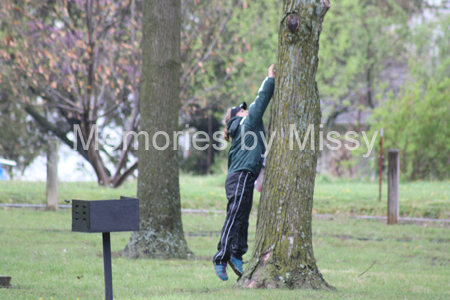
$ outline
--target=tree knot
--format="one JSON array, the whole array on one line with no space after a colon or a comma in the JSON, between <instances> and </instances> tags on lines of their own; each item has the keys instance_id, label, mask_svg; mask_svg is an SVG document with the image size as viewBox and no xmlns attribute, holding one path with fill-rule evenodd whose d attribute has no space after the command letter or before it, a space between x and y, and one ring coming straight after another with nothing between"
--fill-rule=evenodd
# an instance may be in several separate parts
<instances>
[{"instance_id":1,"label":"tree knot","mask_svg":"<svg viewBox=\"0 0 450 300\"><path fill-rule=\"evenodd\" d=\"M292 33L298 30L300 22L299 16L295 14L293 14L288 17L286 22L287 26Z\"/></svg>"}]
</instances>

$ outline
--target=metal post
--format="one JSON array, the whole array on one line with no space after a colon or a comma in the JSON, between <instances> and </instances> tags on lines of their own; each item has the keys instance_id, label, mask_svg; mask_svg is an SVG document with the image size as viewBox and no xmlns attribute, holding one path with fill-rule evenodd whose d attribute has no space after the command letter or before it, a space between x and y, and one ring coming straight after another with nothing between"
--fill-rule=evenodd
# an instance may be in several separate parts
<instances>
[{"instance_id":1,"label":"metal post","mask_svg":"<svg viewBox=\"0 0 450 300\"><path fill-rule=\"evenodd\" d=\"M104 267L105 289L105 299L108 300L112 300L113 298L112 276L111 257L111 249L110 236L110 232L104 232L102 233L103 245L103 249Z\"/></svg>"},{"instance_id":2,"label":"metal post","mask_svg":"<svg viewBox=\"0 0 450 300\"><path fill-rule=\"evenodd\" d=\"M399 149L391 149L386 152L388 152L388 220L387 224L397 224L399 215Z\"/></svg>"},{"instance_id":3,"label":"metal post","mask_svg":"<svg viewBox=\"0 0 450 300\"><path fill-rule=\"evenodd\" d=\"M382 197L382 169L383 151L383 128L381 128L380 131L380 147L379 166L379 201L381 201Z\"/></svg>"}]
</instances>

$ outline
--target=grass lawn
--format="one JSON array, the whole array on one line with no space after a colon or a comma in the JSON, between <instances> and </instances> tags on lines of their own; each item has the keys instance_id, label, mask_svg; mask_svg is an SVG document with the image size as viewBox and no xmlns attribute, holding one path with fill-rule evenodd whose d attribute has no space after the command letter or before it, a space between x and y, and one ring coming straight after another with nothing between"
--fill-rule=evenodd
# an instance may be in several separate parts
<instances>
[{"instance_id":1,"label":"grass lawn","mask_svg":"<svg viewBox=\"0 0 450 300\"><path fill-rule=\"evenodd\" d=\"M311 299L450 299L450 228L436 223L424 225L407 224L392 226L372 220L358 220L342 215L326 220L315 217L313 221L313 233L314 251L319 268L328 282L337 288L339 292L331 293L303 290L250 290L232 288L237 278L230 270L228 282L222 282L215 276L210 258L215 251L224 214L183 214L183 224L189 246L196 255L188 260L131 260L119 257L118 253L127 243L130 233L112 233L114 295L116 299ZM104 299L104 290L101 234L90 234L70 232L71 218L70 210L61 210L55 213L37 210L0 208L0 273L12 276L13 289L0 289L0 299ZM254 247L256 216L251 215L249 246ZM105 194L112 194L111 190L106 190ZM243 260L250 259L248 253ZM209 189L214 190L214 183Z\"/></svg>"},{"instance_id":2,"label":"grass lawn","mask_svg":"<svg viewBox=\"0 0 450 300\"><path fill-rule=\"evenodd\" d=\"M325 177L319 176L316 181L314 200L314 212L321 214L352 214L386 216L387 184L383 182L383 200L378 202L378 182L371 182L338 180L332 181ZM429 218L450 219L450 180L441 182L408 182L400 184L400 216L407 217L422 217ZM222 174L209 176L193 176L184 174L180 176L181 196L181 203L183 208L220 210L225 210L227 202L225 198L224 184L226 175ZM95 182L61 182L59 186L59 203L64 204L64 199L77 199L88 200L117 198L121 195L128 196L136 196L136 181L128 181L121 187L117 189L99 187ZM0 181L0 203L45 203L45 182ZM257 209L260 194L255 192L254 204Z\"/></svg>"}]
</instances>

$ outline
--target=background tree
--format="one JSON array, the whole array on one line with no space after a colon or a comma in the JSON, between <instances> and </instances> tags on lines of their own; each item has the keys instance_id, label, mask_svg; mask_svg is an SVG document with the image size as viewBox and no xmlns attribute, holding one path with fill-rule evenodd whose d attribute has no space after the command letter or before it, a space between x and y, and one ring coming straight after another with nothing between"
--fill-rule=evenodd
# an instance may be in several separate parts
<instances>
[{"instance_id":1,"label":"background tree","mask_svg":"<svg viewBox=\"0 0 450 300\"><path fill-rule=\"evenodd\" d=\"M6 34L0 53L5 65L9 66L10 76L2 80L2 84L9 84L9 98L21 104L24 110L46 131L50 132L72 148L74 140L70 138L74 125L80 125L82 137L86 142L94 126L101 124L100 131L113 121L123 125L128 124L128 128L135 128L138 109L138 97L137 62L140 54L135 50L138 44L135 32L135 1L55 1L39 0L37 1L2 1L0 13ZM87 150L79 146L77 150L93 167L100 183L104 185L119 185L126 176L136 168L137 163L126 168L121 157L114 175L106 168L103 157L94 148L97 139L95 135L91 145ZM114 112L116 118L105 119ZM126 112L119 118L121 110Z\"/></svg>"},{"instance_id":2,"label":"background tree","mask_svg":"<svg viewBox=\"0 0 450 300\"><path fill-rule=\"evenodd\" d=\"M0 96L0 126L1 130L0 139L0 157L3 158L13 160L17 162L17 166L13 167L2 165L2 168L8 172L10 178L13 178L15 174L23 174L26 168L31 164L34 159L42 153L42 149L45 148L45 134L40 128L36 128L34 123L21 108L16 102L8 101L7 97Z\"/></svg>"},{"instance_id":3,"label":"background tree","mask_svg":"<svg viewBox=\"0 0 450 300\"><path fill-rule=\"evenodd\" d=\"M5 0L0 3L0 65L9 75L0 77L3 98L21 104L24 120L30 115L43 131L59 137L63 143L73 147L73 125L78 123L83 129L97 125L99 129L100 149L91 155L79 147L79 154L96 167L99 183L118 186L137 169L137 154L131 137L126 140L128 147L123 151L124 134L130 130L139 131L139 72L142 7L141 0L61 1L46 0L24 1ZM320 62L318 79L325 123L331 126L341 113L352 112L370 114L389 91L400 92L405 80L410 56L414 53L428 77L437 72L444 73L449 69L438 56L445 57L446 39L439 38L437 22L427 22L428 15L448 9L448 2L434 8L422 1L391 0L361 1L343 0L335 4L324 24L323 40L328 41L319 53ZM275 60L278 19L281 2L266 0L259 1L215 0L208 1L182 0L182 9L180 93L180 129L185 129L184 124L200 129L215 129L219 126L226 108L242 101L251 101L255 95L265 67ZM194 153L183 165L199 173L207 173L217 151ZM88 27L94 30L94 55L88 53ZM88 106L90 114L94 114L94 100L98 102L97 118L85 118ZM88 77L89 65L92 61L97 65L92 76ZM108 134L115 136L117 149L113 147ZM430 27L415 28L422 21ZM439 45L441 52L437 53L432 47ZM82 137L87 141L86 130L82 130ZM93 97L87 97L90 85ZM384 81L388 82L387 89L382 85ZM93 103L87 105L87 98Z\"/></svg>"},{"instance_id":4,"label":"background tree","mask_svg":"<svg viewBox=\"0 0 450 300\"><path fill-rule=\"evenodd\" d=\"M373 114L375 109L386 100L386 95L391 92L394 96L399 94L407 80L409 54L417 47L411 43L413 35L413 27L420 21L421 17L430 14L425 1L384 0L368 1L354 1L344 0L334 4L323 25L322 41L326 42L319 52L320 65L317 79L319 88L321 92L321 102L325 135L328 130L352 130L358 132L362 130L367 130L369 116ZM339 176L350 176L361 175L372 169L377 165L363 158L361 153L344 149L331 153L326 150L320 154L325 154L326 168L327 173ZM422 38L429 39L424 34Z\"/></svg>"},{"instance_id":5,"label":"background tree","mask_svg":"<svg viewBox=\"0 0 450 300\"><path fill-rule=\"evenodd\" d=\"M378 105L376 95L380 81L390 78L389 89L398 93L402 82L398 83L398 79L407 67L406 45L409 35L407 24L410 15L416 11L413 1L406 3L399 1L360 1L345 0L335 3L323 25L323 32L322 39L326 43L319 53L320 63L317 81L320 88L326 126L331 126L339 115L351 111L356 111L369 113Z\"/></svg>"},{"instance_id":6,"label":"background tree","mask_svg":"<svg viewBox=\"0 0 450 300\"><path fill-rule=\"evenodd\" d=\"M390 148L396 148L400 150L400 167L403 178L410 180L424 179L429 180L442 180L450 177L450 126L448 118L450 114L450 20L448 16L449 12L439 7L433 9L433 18L428 18L424 16L411 28L411 49L408 53L409 61L407 73L407 79L400 93L396 94L389 92L383 91L377 96L381 99L380 104L374 111L372 129L385 128L385 147Z\"/></svg>"},{"instance_id":7,"label":"background tree","mask_svg":"<svg viewBox=\"0 0 450 300\"><path fill-rule=\"evenodd\" d=\"M143 34L142 47L143 51L141 93L141 130L148 133L150 139L154 140L156 135L156 144L147 148L145 138L141 135L139 145L139 162L138 195L140 202L140 231L132 234L129 242L124 251L127 256L138 257L142 254L152 257L165 258L186 258L190 251L185 240L182 227L179 185L179 172L177 155L172 138L178 128L179 96L180 52L181 0L146 0L143 6ZM162 134L155 134L161 131L169 135L167 141ZM165 146L166 142L170 145L166 150L156 148Z\"/></svg>"},{"instance_id":8,"label":"background tree","mask_svg":"<svg viewBox=\"0 0 450 300\"><path fill-rule=\"evenodd\" d=\"M10 71L4 60L0 59L0 150L0 157L16 161L18 166L12 167L13 166L2 165L3 169L8 172L10 178L14 178L15 175L23 174L26 168L31 164L34 159L42 153L45 146L45 133L38 127L36 127L33 121L21 107L17 102L13 101L9 96L11 92L9 83L4 83L10 76ZM0 41L6 39L8 35L5 32L4 26L0 22Z\"/></svg>"},{"instance_id":9,"label":"background tree","mask_svg":"<svg viewBox=\"0 0 450 300\"><path fill-rule=\"evenodd\" d=\"M436 180L443 180L450 177L450 76L440 81L431 78L425 86L422 79L408 85L396 98L392 94L375 111L373 116L377 121L374 125L375 129L385 128L385 144L387 148L395 148L400 150L400 167L402 175L407 180L427 179Z\"/></svg>"},{"instance_id":10,"label":"background tree","mask_svg":"<svg viewBox=\"0 0 450 300\"><path fill-rule=\"evenodd\" d=\"M181 79L181 95L182 108L180 112L181 122L202 131L209 132L215 132L220 126L227 108L243 101L253 101L260 84L260 77L266 72L265 67L275 61L277 40L276 31L277 22L276 18L281 5L276 2L267 0L254 2L230 0L212 0L210 1L182 1L184 19L181 33L182 39L182 49L181 53L183 72ZM203 174L209 171L218 151L209 149L202 151L192 150L190 156L182 162L183 169L191 172Z\"/></svg>"},{"instance_id":11,"label":"background tree","mask_svg":"<svg viewBox=\"0 0 450 300\"><path fill-rule=\"evenodd\" d=\"M259 206L255 249L248 265L238 283L246 287L265 288L298 288L331 289L322 276L317 267L312 248L312 209L319 140L319 126L321 119L321 113L319 95L315 79L318 65L319 38L324 17L331 4L328 0L291 1L284 1L283 13L280 19L277 70L275 91L271 111L270 131L276 131L272 148L269 153L261 198ZM290 138L296 141L303 140L307 135L307 128L311 123L316 129L309 138L304 149L289 150ZM290 133L291 123L298 133L298 137Z\"/></svg>"},{"instance_id":12,"label":"background tree","mask_svg":"<svg viewBox=\"0 0 450 300\"><path fill-rule=\"evenodd\" d=\"M0 79L7 88L9 99L18 103L43 129L60 138L63 143L73 148L73 125L80 125L82 138L87 141L91 129L95 124L99 129L100 151L92 151L93 141L88 151L78 147L78 153L92 165L101 184L119 186L127 176L137 170L136 153L132 146L133 138L123 138L127 131L139 129L139 72L142 7L141 0L118 1L114 0L88 1L68 1L56 0L18 1L8 0L0 4L1 25L5 33L0 41L0 58L11 75ZM211 114L214 125L221 121L225 107L236 103L242 98L253 97L257 89L258 73L274 56L275 34L269 28L275 24L271 1L265 1L249 4L245 1L229 0L194 1L184 0L182 6L180 100L182 104L179 112L181 127L187 122L192 126L202 125ZM116 148L108 146L106 135L111 134L128 144L125 151L122 143Z\"/></svg>"}]
</instances>

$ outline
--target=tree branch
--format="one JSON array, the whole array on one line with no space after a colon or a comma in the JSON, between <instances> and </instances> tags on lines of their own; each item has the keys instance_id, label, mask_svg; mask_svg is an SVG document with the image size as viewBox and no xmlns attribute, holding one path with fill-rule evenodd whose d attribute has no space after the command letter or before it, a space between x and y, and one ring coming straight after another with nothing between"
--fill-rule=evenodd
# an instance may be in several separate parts
<instances>
[{"instance_id":1,"label":"tree branch","mask_svg":"<svg viewBox=\"0 0 450 300\"><path fill-rule=\"evenodd\" d=\"M230 20L232 13L230 13L232 12L228 13L227 18L223 24L222 24L220 29L215 38L209 47L206 53L202 58L189 68L189 71L184 74L180 80L182 82L189 82L189 80L192 76L198 69L199 68L199 64L204 62L210 55L212 51L216 45L220 36L229 20ZM182 93L184 93L187 87L186 83L182 89Z\"/></svg>"},{"instance_id":2,"label":"tree branch","mask_svg":"<svg viewBox=\"0 0 450 300\"><path fill-rule=\"evenodd\" d=\"M131 167L127 169L124 173L117 178L113 180L113 187L116 188L120 186L128 176L132 174L138 167L138 162L135 162Z\"/></svg>"},{"instance_id":3,"label":"tree branch","mask_svg":"<svg viewBox=\"0 0 450 300\"><path fill-rule=\"evenodd\" d=\"M39 125L45 129L50 131L54 134L62 141L71 148L73 148L73 146L74 142L67 138L67 133L61 130L48 121L48 120L37 112L32 106L28 105L27 104L24 108L24 109ZM77 147L77 152L80 153L89 163L89 158L87 152L85 151L81 151L84 150L80 147Z\"/></svg>"},{"instance_id":4,"label":"tree branch","mask_svg":"<svg viewBox=\"0 0 450 300\"><path fill-rule=\"evenodd\" d=\"M69 99L65 97L60 93L54 89L48 86L47 87L48 91L55 94L55 95L66 103L76 108L78 107L76 103L73 102Z\"/></svg>"},{"instance_id":5,"label":"tree branch","mask_svg":"<svg viewBox=\"0 0 450 300\"><path fill-rule=\"evenodd\" d=\"M221 84L216 85L205 90L196 95L192 98L186 101L186 102L181 108L179 111L181 112L184 110L197 99L202 95L212 90L221 88L225 83L229 77L229 74L227 74L224 78Z\"/></svg>"}]
</instances>

